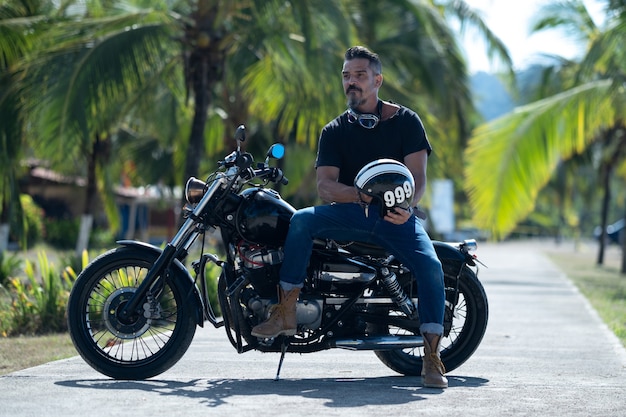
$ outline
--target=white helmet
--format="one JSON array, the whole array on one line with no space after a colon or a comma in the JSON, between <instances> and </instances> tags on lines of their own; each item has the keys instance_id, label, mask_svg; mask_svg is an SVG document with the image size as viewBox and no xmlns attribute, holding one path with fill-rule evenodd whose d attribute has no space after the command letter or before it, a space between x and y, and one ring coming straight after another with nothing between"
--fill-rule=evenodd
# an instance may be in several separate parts
<instances>
[{"instance_id":1,"label":"white helmet","mask_svg":"<svg viewBox=\"0 0 626 417\"><path fill-rule=\"evenodd\" d=\"M367 164L359 171L354 180L355 187L362 193L370 196L374 199L380 201L381 211L382 218L390 211L397 207L409 210L415 193L415 181L410 171L404 164L392 159L378 159Z\"/></svg>"}]
</instances>

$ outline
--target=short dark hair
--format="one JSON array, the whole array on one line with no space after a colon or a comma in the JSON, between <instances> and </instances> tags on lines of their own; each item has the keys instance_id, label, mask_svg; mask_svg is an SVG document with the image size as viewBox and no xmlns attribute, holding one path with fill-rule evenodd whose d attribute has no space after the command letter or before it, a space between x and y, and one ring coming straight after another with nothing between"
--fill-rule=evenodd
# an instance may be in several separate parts
<instances>
[{"instance_id":1,"label":"short dark hair","mask_svg":"<svg viewBox=\"0 0 626 417\"><path fill-rule=\"evenodd\" d=\"M382 74L382 64L378 55L365 47L361 46L353 46L346 51L344 56L346 60L350 60L358 58L362 58L366 59L370 61L370 66L376 74Z\"/></svg>"}]
</instances>

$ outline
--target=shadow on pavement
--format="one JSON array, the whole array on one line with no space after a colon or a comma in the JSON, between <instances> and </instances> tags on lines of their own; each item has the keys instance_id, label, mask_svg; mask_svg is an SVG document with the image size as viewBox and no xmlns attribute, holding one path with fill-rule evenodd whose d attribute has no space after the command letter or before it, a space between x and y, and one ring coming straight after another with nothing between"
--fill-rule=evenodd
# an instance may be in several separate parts
<instances>
[{"instance_id":1,"label":"shadow on pavement","mask_svg":"<svg viewBox=\"0 0 626 417\"><path fill-rule=\"evenodd\" d=\"M72 388L123 391L135 390L157 393L163 396L172 396L199 400L208 407L218 407L227 403L230 397L246 396L249 402L254 395L267 399L267 395L290 396L296 401L309 398L323 401L324 406L334 408L406 404L423 400L429 396L441 394L443 390L421 387L421 378L396 376L394 377L362 378L283 379L279 381L264 379L195 379L188 381L163 380L127 381L97 379L93 380L77 380L57 381L56 385ZM448 376L449 384L448 390L452 390L456 387L478 388L488 383L487 379L459 376ZM280 402L286 402L284 397Z\"/></svg>"}]
</instances>

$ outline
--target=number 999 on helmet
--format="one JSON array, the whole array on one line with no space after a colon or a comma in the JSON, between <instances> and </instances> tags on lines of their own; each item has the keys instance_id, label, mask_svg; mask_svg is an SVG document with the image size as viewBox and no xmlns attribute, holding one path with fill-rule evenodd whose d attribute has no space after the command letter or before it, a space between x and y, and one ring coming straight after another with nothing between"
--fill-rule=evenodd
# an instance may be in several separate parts
<instances>
[{"instance_id":1,"label":"number 999 on helmet","mask_svg":"<svg viewBox=\"0 0 626 417\"><path fill-rule=\"evenodd\" d=\"M415 181L409 169L403 164L395 160L385 158L373 161L365 165L357 174L354 181L355 187L362 193L370 196L380 204L381 212L381 217L383 217L390 211L397 207L409 210L415 191Z\"/></svg>"}]
</instances>

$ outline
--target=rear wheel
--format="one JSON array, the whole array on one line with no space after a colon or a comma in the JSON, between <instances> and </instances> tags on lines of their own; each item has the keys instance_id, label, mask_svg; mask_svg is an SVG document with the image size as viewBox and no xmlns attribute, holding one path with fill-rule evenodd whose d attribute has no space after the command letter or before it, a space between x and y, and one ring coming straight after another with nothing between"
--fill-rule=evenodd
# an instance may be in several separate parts
<instances>
[{"instance_id":1,"label":"rear wheel","mask_svg":"<svg viewBox=\"0 0 626 417\"><path fill-rule=\"evenodd\" d=\"M119 313L136 290L157 258L159 254L133 247L121 247L96 258L77 278L68 301L68 327L74 345L85 361L97 371L116 379L145 379L162 373L175 364L187 350L195 334L196 322L193 307L197 304L188 299L191 295L175 276L170 278L160 277L160 285L149 293L150 297L141 303L142 311L127 317L122 317Z\"/></svg>"},{"instance_id":2,"label":"rear wheel","mask_svg":"<svg viewBox=\"0 0 626 417\"><path fill-rule=\"evenodd\" d=\"M441 358L447 372L455 369L465 362L474 352L480 343L486 330L488 318L488 305L485 291L473 270L463 264L459 284L459 294L456 304L452 304L457 281L456 277L460 267L459 262L442 260L446 293L446 316L444 326L449 326L449 333L445 334L441 342ZM392 370L405 375L421 375L423 348L412 348L395 350L375 351L376 356ZM385 333L393 335L409 335L416 334L405 329L384 325L373 325L372 329L376 334ZM394 310L387 310L389 315L400 314Z\"/></svg>"}]
</instances>

